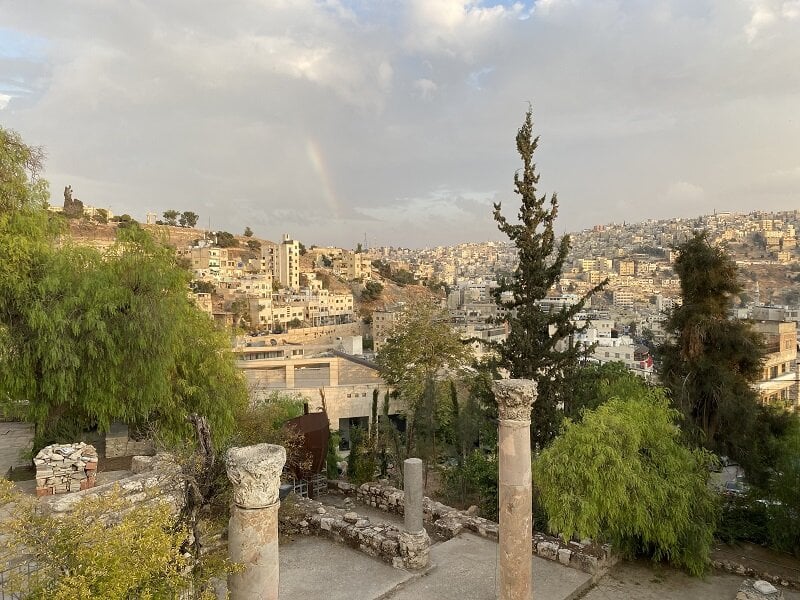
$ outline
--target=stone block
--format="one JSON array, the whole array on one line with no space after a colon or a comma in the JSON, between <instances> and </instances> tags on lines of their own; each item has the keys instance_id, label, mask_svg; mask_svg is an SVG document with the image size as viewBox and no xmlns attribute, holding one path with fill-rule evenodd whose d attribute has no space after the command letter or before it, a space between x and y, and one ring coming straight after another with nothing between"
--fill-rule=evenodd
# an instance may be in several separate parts
<instances>
[{"instance_id":1,"label":"stone block","mask_svg":"<svg viewBox=\"0 0 800 600\"><path fill-rule=\"evenodd\" d=\"M553 542L544 541L540 542L536 545L536 551L537 555L543 558L550 560L557 560L558 556L557 555L559 548L558 544Z\"/></svg>"},{"instance_id":2,"label":"stone block","mask_svg":"<svg viewBox=\"0 0 800 600\"><path fill-rule=\"evenodd\" d=\"M784 597L783 592L767 581L746 579L740 586L736 596L736 600L782 600Z\"/></svg>"}]
</instances>

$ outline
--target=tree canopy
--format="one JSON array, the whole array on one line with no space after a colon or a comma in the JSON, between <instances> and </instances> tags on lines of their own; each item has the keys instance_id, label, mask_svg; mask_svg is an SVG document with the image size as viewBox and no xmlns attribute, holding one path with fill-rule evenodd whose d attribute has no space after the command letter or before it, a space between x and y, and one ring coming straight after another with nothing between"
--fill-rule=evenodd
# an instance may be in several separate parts
<instances>
[{"instance_id":1,"label":"tree canopy","mask_svg":"<svg viewBox=\"0 0 800 600\"><path fill-rule=\"evenodd\" d=\"M524 167L514 175L515 192L521 200L517 224L509 222L502 214L500 202L494 205L494 218L499 228L515 245L518 251L518 265L510 279L502 279L494 294L496 302L507 311L507 320L510 328L506 342L495 345L498 355L497 366L507 369L513 377L535 379L538 383L538 396L532 412L532 439L537 446L544 447L556 434L562 416L556 407L566 399L564 379L568 371L576 367L582 350L571 343L571 337L586 328L574 324L573 319L583 308L587 299L605 285L597 286L577 302L551 313L539 304L558 283L570 248L570 238L567 234L558 241L553 228L558 212L557 194L553 193L548 202L546 194L536 195L539 178L533 158L540 137L533 137L532 111L528 110L524 122L516 135L516 146Z\"/></svg>"},{"instance_id":2,"label":"tree canopy","mask_svg":"<svg viewBox=\"0 0 800 600\"><path fill-rule=\"evenodd\" d=\"M707 486L708 466L714 458L704 450L692 450L682 445L682 434L676 422L680 414L669 407L669 401L661 389L653 388L625 398L615 397L592 411L586 411L580 423L566 422L564 432L534 461L534 480L541 491L540 499L549 517L550 528L568 539L575 536L610 542L614 548L630 555L647 555L658 561L665 559L693 574L700 574L707 569L717 514L716 493Z\"/></svg>"},{"instance_id":3,"label":"tree canopy","mask_svg":"<svg viewBox=\"0 0 800 600\"><path fill-rule=\"evenodd\" d=\"M188 299L188 274L177 266L173 252L139 228L119 229L117 242L105 252L72 244L66 239L56 239L61 218L46 213L39 198L40 183L13 180L26 165L18 161L17 172L4 166L3 188L16 190L8 209L0 211L0 245L5 249L5 260L0 263L0 402L6 411L36 424L36 445L77 435L89 426L107 429L113 420L156 427L166 437L179 437L190 429L186 416L193 411L208 417L217 438L231 433L235 408L246 401L246 389L240 372L234 367L227 340ZM16 139L3 132L2 140ZM16 156L24 158L26 153L18 150Z\"/></svg>"},{"instance_id":4,"label":"tree canopy","mask_svg":"<svg viewBox=\"0 0 800 600\"><path fill-rule=\"evenodd\" d=\"M667 321L667 329L674 337L659 350L662 357L662 379L671 391L673 403L686 415L693 439L720 453L729 455L744 463L749 460L755 439L753 435L760 413L757 393L751 388L751 383L759 378L764 351L761 336L746 322L727 317L733 298L741 289L735 264L723 250L710 245L705 233L696 233L676 249L680 252L674 266L681 280L682 305L672 310Z\"/></svg>"}]
</instances>

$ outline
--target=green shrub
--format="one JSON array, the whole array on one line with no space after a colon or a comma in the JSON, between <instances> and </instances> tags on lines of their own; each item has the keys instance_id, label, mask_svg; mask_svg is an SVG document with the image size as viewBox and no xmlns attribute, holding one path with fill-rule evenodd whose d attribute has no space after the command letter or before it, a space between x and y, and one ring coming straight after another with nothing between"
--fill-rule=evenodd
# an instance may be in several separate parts
<instances>
[{"instance_id":1,"label":"green shrub","mask_svg":"<svg viewBox=\"0 0 800 600\"><path fill-rule=\"evenodd\" d=\"M708 487L708 466L713 457L707 451L689 449L682 444L682 434L676 422L680 415L670 407L663 390L656 388L649 390L641 390L626 399L613 398L595 410L585 412L581 423L566 422L563 433L534 461L534 479L541 488L541 500L550 520L550 528L568 539L575 536L609 542L623 554L648 556L657 561L666 560L694 575L700 575L708 569L711 546L716 525L718 501L716 493Z\"/></svg>"}]
</instances>

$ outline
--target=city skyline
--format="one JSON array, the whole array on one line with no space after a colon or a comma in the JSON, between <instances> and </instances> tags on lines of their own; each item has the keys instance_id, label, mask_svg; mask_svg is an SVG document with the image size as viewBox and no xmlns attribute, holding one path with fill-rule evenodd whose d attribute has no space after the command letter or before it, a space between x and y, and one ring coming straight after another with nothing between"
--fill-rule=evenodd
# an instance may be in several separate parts
<instances>
[{"instance_id":1,"label":"city skyline","mask_svg":"<svg viewBox=\"0 0 800 600\"><path fill-rule=\"evenodd\" d=\"M533 3L440 1L397 3L338 2L246 3L235 6L196 3L190 14L174 1L151 6L96 3L3 3L4 25L0 30L0 121L48 150L47 172L55 205L67 184L83 202L137 215L173 209L199 212L202 224L237 232L248 224L261 238L276 239L286 230L299 240L352 247L367 234L370 244L416 247L502 239L491 218L491 202L501 200L509 213L518 207L511 178L520 163L512 142L530 100L533 105L542 193L558 192L561 210L556 226L563 233L603 223L701 215L719 211L784 210L796 207L800 176L800 125L795 112L800 100L800 45L800 1L780 0L636 3L617 1L543 0Z\"/></svg>"}]
</instances>

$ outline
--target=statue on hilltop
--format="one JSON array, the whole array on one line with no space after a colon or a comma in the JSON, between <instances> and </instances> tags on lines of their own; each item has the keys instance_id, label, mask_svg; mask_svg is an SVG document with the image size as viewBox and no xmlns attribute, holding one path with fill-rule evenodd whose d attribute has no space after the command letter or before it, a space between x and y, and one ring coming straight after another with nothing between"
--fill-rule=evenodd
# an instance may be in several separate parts
<instances>
[{"instance_id":1,"label":"statue on hilltop","mask_svg":"<svg viewBox=\"0 0 800 600\"><path fill-rule=\"evenodd\" d=\"M80 218L83 214L83 204L79 199L75 198L73 200L73 191L71 186L66 186L64 189L64 196L63 213L69 218Z\"/></svg>"}]
</instances>

